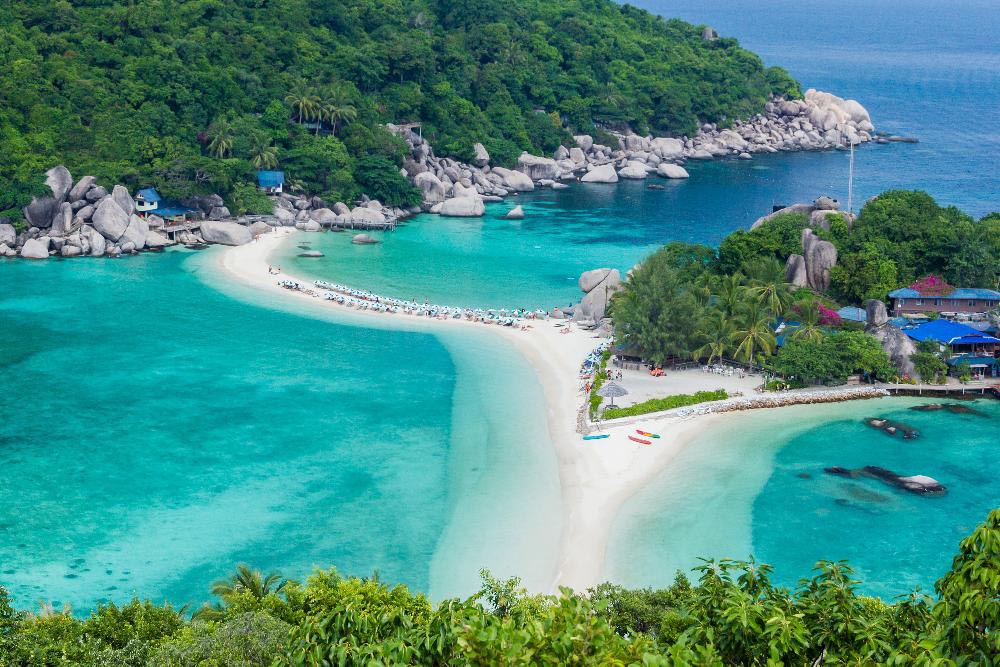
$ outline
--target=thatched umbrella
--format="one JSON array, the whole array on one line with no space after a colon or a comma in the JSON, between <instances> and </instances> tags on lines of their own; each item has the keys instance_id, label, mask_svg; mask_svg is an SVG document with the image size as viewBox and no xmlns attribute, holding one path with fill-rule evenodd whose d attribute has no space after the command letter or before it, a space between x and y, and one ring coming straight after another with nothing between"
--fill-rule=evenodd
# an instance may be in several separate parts
<instances>
[{"instance_id":1,"label":"thatched umbrella","mask_svg":"<svg viewBox=\"0 0 1000 667\"><path fill-rule=\"evenodd\" d=\"M611 399L609 407L614 407L614 403L613 401L615 397L621 397L626 395L629 393L623 387L613 382L608 382L598 389L597 394L602 397Z\"/></svg>"}]
</instances>

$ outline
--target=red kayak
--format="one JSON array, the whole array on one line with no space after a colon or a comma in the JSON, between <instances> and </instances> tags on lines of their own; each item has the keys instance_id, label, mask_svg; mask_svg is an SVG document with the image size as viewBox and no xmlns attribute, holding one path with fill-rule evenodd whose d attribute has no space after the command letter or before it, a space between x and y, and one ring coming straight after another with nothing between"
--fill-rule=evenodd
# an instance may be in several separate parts
<instances>
[{"instance_id":1,"label":"red kayak","mask_svg":"<svg viewBox=\"0 0 1000 667\"><path fill-rule=\"evenodd\" d=\"M628 435L629 439L635 442L646 445L650 445L652 441L644 439L632 435Z\"/></svg>"}]
</instances>

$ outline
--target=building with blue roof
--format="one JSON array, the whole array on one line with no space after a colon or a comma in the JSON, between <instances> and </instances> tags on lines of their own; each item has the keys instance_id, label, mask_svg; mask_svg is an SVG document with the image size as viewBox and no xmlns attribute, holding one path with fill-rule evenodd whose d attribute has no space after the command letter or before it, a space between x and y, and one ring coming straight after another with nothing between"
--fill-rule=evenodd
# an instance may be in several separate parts
<instances>
[{"instance_id":1,"label":"building with blue roof","mask_svg":"<svg viewBox=\"0 0 1000 667\"><path fill-rule=\"evenodd\" d=\"M843 320L864 323L867 321L867 313L864 308L846 306L839 309L837 313Z\"/></svg>"},{"instance_id":2,"label":"building with blue roof","mask_svg":"<svg viewBox=\"0 0 1000 667\"><path fill-rule=\"evenodd\" d=\"M903 328L903 332L916 342L931 340L949 348L953 355L947 362L952 369L967 363L975 377L996 377L1000 371L1000 360L996 356L1000 348L1000 339L984 332L961 323L938 319L914 326Z\"/></svg>"},{"instance_id":3,"label":"building with blue roof","mask_svg":"<svg viewBox=\"0 0 1000 667\"><path fill-rule=\"evenodd\" d=\"M257 172L258 187L268 194L279 194L283 192L283 188L285 176L283 171L274 171L262 170Z\"/></svg>"},{"instance_id":4,"label":"building with blue roof","mask_svg":"<svg viewBox=\"0 0 1000 667\"><path fill-rule=\"evenodd\" d=\"M145 215L157 210L162 200L162 198L153 187L139 189L134 198L136 211L141 215Z\"/></svg>"},{"instance_id":5,"label":"building with blue roof","mask_svg":"<svg viewBox=\"0 0 1000 667\"><path fill-rule=\"evenodd\" d=\"M903 288L892 291L889 295L893 302L893 312L897 315L931 312L948 313L985 313L1000 306L1000 293L994 290L981 288L956 288L946 295L924 295L912 288Z\"/></svg>"}]
</instances>

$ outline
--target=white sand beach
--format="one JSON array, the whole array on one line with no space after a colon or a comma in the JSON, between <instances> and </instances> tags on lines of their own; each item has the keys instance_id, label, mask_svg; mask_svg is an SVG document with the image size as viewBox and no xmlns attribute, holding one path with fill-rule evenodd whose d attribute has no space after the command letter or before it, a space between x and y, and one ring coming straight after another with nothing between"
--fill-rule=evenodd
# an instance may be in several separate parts
<instances>
[{"instance_id":1,"label":"white sand beach","mask_svg":"<svg viewBox=\"0 0 1000 667\"><path fill-rule=\"evenodd\" d=\"M306 286L313 282L284 272L277 275L269 273L271 255L298 232L282 228L247 245L227 248L218 254L220 267L248 287L329 308L341 314L346 321L363 319L413 330L432 331L439 327L476 327L493 331L511 341L535 369L546 397L549 435L558 457L563 511L563 532L556 578L551 587L566 586L580 590L601 582L610 527L622 504L651 478L663 473L674 456L716 415L684 420L677 418L644 419L604 430L610 438L585 441L577 431L578 412L585 398L579 377L580 364L601 341L592 333L574 328L567 334L559 321L533 321L529 330L476 323L455 319L437 320L431 318L357 310L278 286L280 280L295 280ZM662 435L650 445L635 443L627 437L638 429Z\"/></svg>"}]
</instances>

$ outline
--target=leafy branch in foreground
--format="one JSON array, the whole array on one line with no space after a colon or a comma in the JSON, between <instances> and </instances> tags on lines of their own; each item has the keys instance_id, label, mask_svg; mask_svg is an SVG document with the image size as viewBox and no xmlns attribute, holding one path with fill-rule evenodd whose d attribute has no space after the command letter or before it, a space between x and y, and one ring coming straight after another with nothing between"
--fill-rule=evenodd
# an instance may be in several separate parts
<instances>
[{"instance_id":1,"label":"leafy branch in foreground","mask_svg":"<svg viewBox=\"0 0 1000 667\"><path fill-rule=\"evenodd\" d=\"M213 589L223 598L210 615L186 619L183 610L136 601L120 606L102 605L84 619L48 610L36 615L15 611L6 592L0 587L0 664L21 666L64 665L137 667L147 665L161 667L228 665L274 667L325 665L658 665L665 666L780 665L993 665L1000 650L1000 508L962 542L951 569L936 585L937 599L915 592L892 603L858 594L853 570L844 562L819 562L813 575L791 590L773 584L769 565L729 560L703 561L694 585L681 573L669 588L632 590L605 583L581 594L562 588L557 595L528 595L517 579L499 579L483 570L483 590L467 600L450 599L434 605L424 595L371 578L341 577L335 570L317 571L303 584L243 567Z\"/></svg>"}]
</instances>

